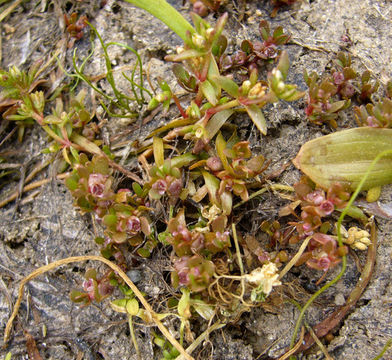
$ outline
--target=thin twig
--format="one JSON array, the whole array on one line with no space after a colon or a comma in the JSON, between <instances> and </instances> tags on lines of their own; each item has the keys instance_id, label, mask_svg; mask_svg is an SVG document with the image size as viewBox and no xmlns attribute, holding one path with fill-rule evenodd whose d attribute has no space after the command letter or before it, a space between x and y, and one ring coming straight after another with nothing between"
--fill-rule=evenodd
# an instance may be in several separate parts
<instances>
[{"instance_id":1,"label":"thin twig","mask_svg":"<svg viewBox=\"0 0 392 360\"><path fill-rule=\"evenodd\" d=\"M170 343L188 360L194 360L184 349L174 337L169 332L159 319L159 315L153 310L143 295L121 268L112 262L100 256L88 255L86 256L78 256L62 259L41 267L37 269L21 280L18 293L18 297L13 310L12 314L7 323L4 335L4 346L5 348L9 340L13 322L17 314L23 298L24 290L25 285L31 280L40 275L63 265L75 262L84 262L90 260L103 262L107 265L119 275L132 290L151 318L151 319Z\"/></svg>"},{"instance_id":2,"label":"thin twig","mask_svg":"<svg viewBox=\"0 0 392 360\"><path fill-rule=\"evenodd\" d=\"M0 22L1 22L10 14L11 14L14 9L21 4L23 0L16 0L16 1L0 14Z\"/></svg>"},{"instance_id":3,"label":"thin twig","mask_svg":"<svg viewBox=\"0 0 392 360\"><path fill-rule=\"evenodd\" d=\"M199 336L198 336L186 350L187 353L190 354L202 343L202 341L206 340L211 332L219 329L224 327L226 325L224 324L223 324L219 321L218 321L209 327ZM175 360L184 360L184 359L183 355L179 355Z\"/></svg>"},{"instance_id":4,"label":"thin twig","mask_svg":"<svg viewBox=\"0 0 392 360\"><path fill-rule=\"evenodd\" d=\"M300 247L300 248L296 254L284 268L280 273L278 278L279 280L294 266L301 256L305 250L312 236L308 236L303 242Z\"/></svg>"},{"instance_id":5,"label":"thin twig","mask_svg":"<svg viewBox=\"0 0 392 360\"><path fill-rule=\"evenodd\" d=\"M29 184L23 187L22 192L23 193L34 189L44 185L50 182L52 180L50 179L43 179ZM12 201L13 201L18 198L19 192L15 191L5 199L1 201L0 202L0 208L4 207L4 206ZM59 174L56 178L60 180L65 178L70 174L68 173L64 173L63 174Z\"/></svg>"}]
</instances>

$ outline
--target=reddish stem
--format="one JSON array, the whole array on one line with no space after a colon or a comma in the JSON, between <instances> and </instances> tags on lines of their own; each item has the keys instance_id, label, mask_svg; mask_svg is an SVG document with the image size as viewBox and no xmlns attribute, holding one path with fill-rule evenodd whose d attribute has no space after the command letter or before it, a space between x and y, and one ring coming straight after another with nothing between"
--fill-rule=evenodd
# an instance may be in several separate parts
<instances>
[{"instance_id":1,"label":"reddish stem","mask_svg":"<svg viewBox=\"0 0 392 360\"><path fill-rule=\"evenodd\" d=\"M180 112L182 117L184 118L188 118L188 116L180 103L179 99L173 94L172 93L172 97L177 107Z\"/></svg>"}]
</instances>

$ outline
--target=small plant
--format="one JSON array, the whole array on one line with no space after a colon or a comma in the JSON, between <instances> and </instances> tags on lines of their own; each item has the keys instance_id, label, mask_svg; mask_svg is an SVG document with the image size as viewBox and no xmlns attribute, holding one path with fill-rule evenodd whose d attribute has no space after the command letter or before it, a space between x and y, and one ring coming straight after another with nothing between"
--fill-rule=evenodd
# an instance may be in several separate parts
<instances>
[{"instance_id":1,"label":"small plant","mask_svg":"<svg viewBox=\"0 0 392 360\"><path fill-rule=\"evenodd\" d=\"M378 90L379 82L371 80L371 75L369 71L365 71L361 76L351 67L351 56L343 52L339 52L330 73L325 75L321 78L314 72L309 75L305 70L304 74L304 78L309 88L307 98L307 105L305 112L310 121L317 124L327 123L334 128L337 128L337 123L338 113L351 105L351 99L355 99L361 103L366 103L371 101L371 96Z\"/></svg>"},{"instance_id":2,"label":"small plant","mask_svg":"<svg viewBox=\"0 0 392 360\"><path fill-rule=\"evenodd\" d=\"M71 48L73 47L75 41L80 40L83 36L83 31L84 29L87 25L87 17L84 15L78 17L78 13L73 13L69 16L66 14L64 14L64 18L66 26L66 29L72 39L71 40L68 44L68 47Z\"/></svg>"},{"instance_id":3,"label":"small plant","mask_svg":"<svg viewBox=\"0 0 392 360\"><path fill-rule=\"evenodd\" d=\"M80 303L83 305L89 305L93 301L100 302L110 295L114 288L111 283L115 282L114 276L114 272L108 272L104 277L98 278L97 273L95 269L90 269L86 271L85 278L83 282L83 292L74 290L70 293L70 297L72 301L76 303Z\"/></svg>"},{"instance_id":4,"label":"small plant","mask_svg":"<svg viewBox=\"0 0 392 360\"><path fill-rule=\"evenodd\" d=\"M337 93L338 89L331 78L321 79L319 77L316 73L308 74L305 69L304 77L305 81L309 88L307 96L307 106L305 110L306 115L310 121L319 125L325 122L329 123L332 127L336 128L337 124L336 120L338 116L338 112L349 107L351 103L350 100L344 100L334 101L333 98Z\"/></svg>"},{"instance_id":5,"label":"small plant","mask_svg":"<svg viewBox=\"0 0 392 360\"><path fill-rule=\"evenodd\" d=\"M0 95L0 110L4 119L11 120L16 120L19 127L18 130L18 137L19 141L22 141L25 127L34 123L34 117L36 113L40 114L42 111L44 103L42 92L34 92L36 88L46 82L46 80L39 78L40 68L43 62L38 61L26 72L21 70L15 66L11 67L8 71L0 70L0 85L2 88ZM37 106L37 112L33 111L32 106Z\"/></svg>"},{"instance_id":6,"label":"small plant","mask_svg":"<svg viewBox=\"0 0 392 360\"><path fill-rule=\"evenodd\" d=\"M103 245L102 254L108 258L117 252L119 248L118 244L127 243L133 246L138 246L142 244L145 236L147 239L143 246L138 249L139 254L147 257L154 246L154 241L151 236L151 232L148 215L148 209L145 205L144 199L147 194L136 183L134 186L135 194L128 189L120 189L115 192L112 186L114 178L110 175L112 171L106 158L94 156L90 162L85 154L79 155L79 162L75 167L75 171L66 179L66 184L75 199L75 205L83 212L93 213L98 221L106 227L105 234L105 239L97 241Z\"/></svg>"},{"instance_id":7,"label":"small plant","mask_svg":"<svg viewBox=\"0 0 392 360\"><path fill-rule=\"evenodd\" d=\"M224 70L227 70L239 66L244 67L251 71L259 68L265 64L265 61L272 60L280 56L280 51L278 47L287 43L290 39L290 35L286 34L281 26L277 27L271 34L269 23L265 20L262 20L259 24L259 29L263 42L258 41L252 42L248 40L243 40L241 44L241 49L231 56L222 56L219 62L220 67Z\"/></svg>"},{"instance_id":8,"label":"small plant","mask_svg":"<svg viewBox=\"0 0 392 360\"><path fill-rule=\"evenodd\" d=\"M385 96L381 101L374 104L361 105L360 107L354 107L354 111L357 122L360 126L366 126L378 128L392 128L392 100Z\"/></svg>"},{"instance_id":9,"label":"small plant","mask_svg":"<svg viewBox=\"0 0 392 360\"><path fill-rule=\"evenodd\" d=\"M147 323L155 322L172 345L168 345L160 335L154 334L154 341L161 349L165 359L175 359L181 351L184 341L193 342L190 321L197 315L211 322L215 317L230 322L254 306L266 305L267 299L291 266L306 264L309 268L326 272L340 263L345 267L348 249L365 250L371 246L370 233L359 227L352 227L347 231L333 220L338 211L364 223L369 219L353 204L349 194L360 184L365 190L391 182L391 158L387 156L376 165L377 175L365 178L369 162L382 151L391 151L391 129L357 129L345 131L314 140L303 146L293 163L308 175L293 187L273 183L294 193L290 203L280 210L279 217L288 219L284 225L282 219L264 218L253 227L252 234L236 233L243 215L236 209L264 191L279 188L264 184L263 173L269 164L262 155L252 155L250 143L238 138L235 125L223 126L235 112L246 112L262 135L267 134L267 123L262 112L263 107L281 100L296 101L304 95L294 84L286 84L289 66L288 52L278 49L290 39L281 26L272 31L265 20L259 26L262 42L243 41L240 49L232 58L225 55L228 41L223 34L228 15L222 15L213 27L199 16L207 7L215 12L223 2L213 1L192 2L199 7L200 14L191 14L194 28L164 0L126 0L145 9L165 22L183 39L184 45L165 59L174 63L173 72L179 84L189 95L188 105L174 93L164 79L158 79L159 93L153 96L144 86L141 59L131 47L113 42L106 45L95 27L89 25L102 46L106 67L106 78L113 94L105 94L82 70L93 52L78 66L75 52L73 58L76 79L82 80L99 94L101 103L109 117L136 117L136 108L151 110L159 106L167 113L173 101L181 116L153 132L140 144L137 171L141 177L117 165L114 154L99 141L99 126L84 104L85 91L73 96L58 96L50 114L44 92L35 90L39 83L36 68L25 74L16 68L1 73L3 105L6 119L18 121L22 127L36 121L53 141L45 152L56 153L60 151L72 170L65 182L73 197L75 207L83 214L91 214L102 257L86 257L107 263L112 269L100 276L93 268L87 271L80 290L71 291L71 301L84 305L102 301L117 289L123 294L110 303L114 310L126 314L136 353L140 357L133 322L135 316ZM305 80L309 87L306 112L311 121L319 124L327 122L336 128L338 112L348 107L352 99L367 104L355 109L359 123L388 128L391 123L391 83L382 104L370 104L378 85L366 71L361 77L352 69L350 55L339 53L330 73L323 77L305 74ZM158 249L169 255L172 288L168 304L169 312L155 313L140 292L126 276L129 256L147 258ZM133 97L117 89L108 49L115 44L133 52L137 58L137 65L128 79ZM70 35L79 39L87 20L73 13L66 21ZM179 322L179 344L165 329L159 320L171 315ZM261 80L261 67L269 63L275 67ZM116 169L125 172L134 182L117 178ZM274 10L295 1L272 1ZM134 82L137 69L140 73L140 83ZM233 135L225 139L229 127ZM258 239L258 229L265 234ZM213 326L221 325L219 319ZM292 250L299 247L294 256Z\"/></svg>"}]
</instances>

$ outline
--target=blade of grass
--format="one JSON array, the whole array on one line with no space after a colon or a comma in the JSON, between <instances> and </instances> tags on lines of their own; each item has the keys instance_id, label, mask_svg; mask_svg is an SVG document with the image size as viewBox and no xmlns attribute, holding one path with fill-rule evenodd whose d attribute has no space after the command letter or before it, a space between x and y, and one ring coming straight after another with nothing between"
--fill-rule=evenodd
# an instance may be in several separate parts
<instances>
[{"instance_id":1,"label":"blade of grass","mask_svg":"<svg viewBox=\"0 0 392 360\"><path fill-rule=\"evenodd\" d=\"M187 35L188 31L191 35L196 31L189 23L180 13L164 0L124 0L127 2L145 10L155 17L162 21L186 43L190 41Z\"/></svg>"}]
</instances>

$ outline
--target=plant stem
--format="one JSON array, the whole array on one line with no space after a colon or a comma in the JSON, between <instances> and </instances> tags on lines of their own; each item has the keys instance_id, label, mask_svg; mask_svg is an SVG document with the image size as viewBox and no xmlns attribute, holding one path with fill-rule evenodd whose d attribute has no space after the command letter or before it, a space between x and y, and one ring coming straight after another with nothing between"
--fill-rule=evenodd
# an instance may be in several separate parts
<instances>
[{"instance_id":1,"label":"plant stem","mask_svg":"<svg viewBox=\"0 0 392 360\"><path fill-rule=\"evenodd\" d=\"M134 345L137 357L140 360L141 358L140 350L139 349L135 334L134 329L132 317L132 315L129 315L128 317L128 321L130 333L131 335L132 341Z\"/></svg>"}]
</instances>

